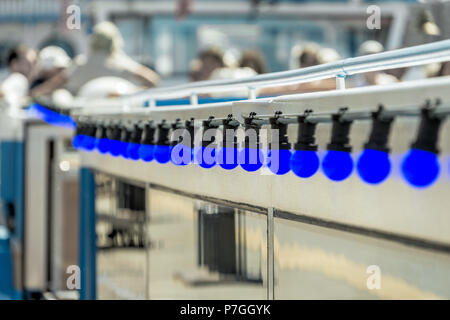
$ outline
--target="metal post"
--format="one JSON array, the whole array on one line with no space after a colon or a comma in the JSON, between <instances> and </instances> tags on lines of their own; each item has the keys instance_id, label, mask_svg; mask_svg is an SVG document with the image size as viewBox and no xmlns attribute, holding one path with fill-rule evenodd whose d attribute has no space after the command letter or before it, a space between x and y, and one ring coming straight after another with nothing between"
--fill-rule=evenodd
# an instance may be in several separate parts
<instances>
[{"instance_id":1,"label":"metal post","mask_svg":"<svg viewBox=\"0 0 450 320\"><path fill-rule=\"evenodd\" d=\"M198 97L197 93L193 92L192 94L191 92L190 100L190 104L193 105L198 105Z\"/></svg>"},{"instance_id":2,"label":"metal post","mask_svg":"<svg viewBox=\"0 0 450 320\"><path fill-rule=\"evenodd\" d=\"M345 80L345 76L341 75L337 75L336 78L336 89L339 90L345 90L346 88Z\"/></svg>"},{"instance_id":3,"label":"metal post","mask_svg":"<svg viewBox=\"0 0 450 320\"><path fill-rule=\"evenodd\" d=\"M251 86L249 87L248 88L248 99L251 100L255 99L257 98L256 89L255 87Z\"/></svg>"},{"instance_id":4,"label":"metal post","mask_svg":"<svg viewBox=\"0 0 450 320\"><path fill-rule=\"evenodd\" d=\"M145 299L148 300L150 299L150 292L149 294L150 286L150 257L149 253L150 249L150 243L148 235L148 231L150 216L150 200L149 198L150 186L147 182L145 185L145 208L144 229L144 233L143 238L146 255L146 260L145 265L146 263L145 274Z\"/></svg>"},{"instance_id":5,"label":"metal post","mask_svg":"<svg viewBox=\"0 0 450 320\"><path fill-rule=\"evenodd\" d=\"M96 232L95 195L95 182L94 173L88 168L81 168L80 171L79 197L80 204L79 213L80 217L79 238L79 262L81 274L80 300L94 300L96 297Z\"/></svg>"},{"instance_id":6,"label":"metal post","mask_svg":"<svg viewBox=\"0 0 450 320\"><path fill-rule=\"evenodd\" d=\"M273 221L274 213L274 208L268 208L267 215L267 273L267 296L268 300L274 300L274 219Z\"/></svg>"}]
</instances>

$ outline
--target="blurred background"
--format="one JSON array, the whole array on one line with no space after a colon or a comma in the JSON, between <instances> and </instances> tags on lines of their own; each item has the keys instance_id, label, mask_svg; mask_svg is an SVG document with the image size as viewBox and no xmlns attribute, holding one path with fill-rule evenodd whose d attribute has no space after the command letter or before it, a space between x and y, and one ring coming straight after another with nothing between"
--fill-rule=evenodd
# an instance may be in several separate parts
<instances>
[{"instance_id":1,"label":"blurred background","mask_svg":"<svg viewBox=\"0 0 450 320\"><path fill-rule=\"evenodd\" d=\"M450 34L450 24L445 22L450 12L450 5L445 1L423 1L405 0L401 1L341 0L316 1L298 0L171 0L158 1L144 0L0 0L0 79L6 76L8 67L8 51L22 44L39 51L48 46L61 47L72 61L81 61L89 52L89 37L93 34L95 24L104 21L111 21L116 25L124 40L121 48L129 57L159 74L163 85L187 81L248 76L257 73L281 71L363 54L415 45L448 38ZM370 6L375 5L380 9L381 17L378 28L369 29L367 24L373 10ZM80 9L79 29L68 27L67 21L73 18L73 5ZM216 68L250 67L253 71L239 72L223 70L213 73ZM368 40L376 40L382 46L366 48L366 52L361 52L361 45ZM400 81L405 74L400 73L394 75ZM436 74L437 70L430 70L429 74ZM302 66L300 61L305 52Z\"/></svg>"}]
</instances>

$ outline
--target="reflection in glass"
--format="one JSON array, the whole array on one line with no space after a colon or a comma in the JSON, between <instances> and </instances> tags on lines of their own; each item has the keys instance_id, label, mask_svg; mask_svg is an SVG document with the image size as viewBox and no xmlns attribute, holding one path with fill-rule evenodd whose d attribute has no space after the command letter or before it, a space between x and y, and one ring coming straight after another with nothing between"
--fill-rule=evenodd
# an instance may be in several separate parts
<instances>
[{"instance_id":1,"label":"reflection in glass","mask_svg":"<svg viewBox=\"0 0 450 320\"><path fill-rule=\"evenodd\" d=\"M274 222L275 230L274 252L275 260L275 299L433 299L450 297L450 279L446 276L450 271L450 257L445 254L411 247L388 241L310 225L302 223L276 218Z\"/></svg>"},{"instance_id":2,"label":"reflection in glass","mask_svg":"<svg viewBox=\"0 0 450 320\"><path fill-rule=\"evenodd\" d=\"M146 299L146 293L145 285L146 277L145 224L145 189L102 175L96 174L96 208L97 224L96 228L97 238L97 299Z\"/></svg>"},{"instance_id":3,"label":"reflection in glass","mask_svg":"<svg viewBox=\"0 0 450 320\"><path fill-rule=\"evenodd\" d=\"M267 291L265 287L266 271L266 241L265 234L266 222L265 217L255 213L239 211L229 207L219 206L156 190L149 190L150 213L148 233L150 243L149 258L149 299L266 299Z\"/></svg>"}]
</instances>

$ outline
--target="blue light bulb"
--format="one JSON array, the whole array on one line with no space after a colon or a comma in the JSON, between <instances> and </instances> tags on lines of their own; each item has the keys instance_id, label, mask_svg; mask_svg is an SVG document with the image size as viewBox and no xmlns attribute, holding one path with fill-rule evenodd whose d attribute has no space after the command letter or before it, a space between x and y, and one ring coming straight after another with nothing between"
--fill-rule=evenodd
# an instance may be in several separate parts
<instances>
[{"instance_id":1,"label":"blue light bulb","mask_svg":"<svg viewBox=\"0 0 450 320\"><path fill-rule=\"evenodd\" d=\"M308 178L314 175L318 171L320 163L318 155L315 151L303 150L296 150L291 157L290 162L290 167L293 172L299 177L304 178Z\"/></svg>"},{"instance_id":2,"label":"blue light bulb","mask_svg":"<svg viewBox=\"0 0 450 320\"><path fill-rule=\"evenodd\" d=\"M235 168L239 165L238 162L238 149L236 148L228 148L224 147L226 148L220 148L217 154L217 162L223 169L227 170L231 170Z\"/></svg>"},{"instance_id":3,"label":"blue light bulb","mask_svg":"<svg viewBox=\"0 0 450 320\"><path fill-rule=\"evenodd\" d=\"M85 135L83 138L83 140L81 146L85 151L91 151L95 148L96 144L95 145L96 140L94 137Z\"/></svg>"},{"instance_id":4,"label":"blue light bulb","mask_svg":"<svg viewBox=\"0 0 450 320\"><path fill-rule=\"evenodd\" d=\"M100 153L105 154L108 152L109 152L110 145L110 141L108 139L104 138L99 138L101 139L96 139L96 148Z\"/></svg>"},{"instance_id":5,"label":"blue light bulb","mask_svg":"<svg viewBox=\"0 0 450 320\"><path fill-rule=\"evenodd\" d=\"M349 152L332 150L329 150L324 158L322 162L322 168L325 174L330 180L337 181L341 181L347 179L353 171L353 161Z\"/></svg>"},{"instance_id":6,"label":"blue light bulb","mask_svg":"<svg viewBox=\"0 0 450 320\"><path fill-rule=\"evenodd\" d=\"M391 163L387 152L371 149L365 149L359 158L357 164L357 171L362 180L370 184L378 184L385 180L389 176L391 169Z\"/></svg>"},{"instance_id":7,"label":"blue light bulb","mask_svg":"<svg viewBox=\"0 0 450 320\"><path fill-rule=\"evenodd\" d=\"M154 157L157 162L161 164L164 164L170 161L171 153L170 146L164 145L155 145L154 150Z\"/></svg>"},{"instance_id":8,"label":"blue light bulb","mask_svg":"<svg viewBox=\"0 0 450 320\"><path fill-rule=\"evenodd\" d=\"M207 169L214 167L216 164L216 150L215 148L207 147L200 147L196 152L196 160L200 167Z\"/></svg>"},{"instance_id":9,"label":"blue light bulb","mask_svg":"<svg viewBox=\"0 0 450 320\"><path fill-rule=\"evenodd\" d=\"M242 148L244 149L240 150L238 160L241 167L245 170L249 172L257 171L257 170L261 168L263 164L264 156L262 152L259 148Z\"/></svg>"},{"instance_id":10,"label":"blue light bulb","mask_svg":"<svg viewBox=\"0 0 450 320\"><path fill-rule=\"evenodd\" d=\"M134 160L138 160L139 158L139 149L140 145L135 143L128 143L127 150L127 154L129 159Z\"/></svg>"},{"instance_id":11,"label":"blue light bulb","mask_svg":"<svg viewBox=\"0 0 450 320\"><path fill-rule=\"evenodd\" d=\"M84 135L78 134L74 136L72 140L72 145L75 149L79 149L81 147L82 143L82 142Z\"/></svg>"},{"instance_id":12,"label":"blue light bulb","mask_svg":"<svg viewBox=\"0 0 450 320\"><path fill-rule=\"evenodd\" d=\"M122 146L122 142L118 140L110 140L109 143L109 148L108 152L113 156L116 157L120 155L121 153Z\"/></svg>"},{"instance_id":13,"label":"blue light bulb","mask_svg":"<svg viewBox=\"0 0 450 320\"><path fill-rule=\"evenodd\" d=\"M440 167L437 154L430 152L422 150L416 149L411 149L403 161L401 167L404 178L413 186L421 188L427 187L434 183L438 176L440 171Z\"/></svg>"},{"instance_id":14,"label":"blue light bulb","mask_svg":"<svg viewBox=\"0 0 450 320\"><path fill-rule=\"evenodd\" d=\"M191 148L181 143L179 143L171 148L171 161L173 164L183 166L188 164L192 162L193 158L193 152Z\"/></svg>"},{"instance_id":15,"label":"blue light bulb","mask_svg":"<svg viewBox=\"0 0 450 320\"><path fill-rule=\"evenodd\" d=\"M268 159L268 163L267 165L271 172L278 175L283 175L289 172L290 170L290 159L292 154L290 150L286 149L274 149L269 151L267 159Z\"/></svg>"},{"instance_id":16,"label":"blue light bulb","mask_svg":"<svg viewBox=\"0 0 450 320\"><path fill-rule=\"evenodd\" d=\"M151 162L154 158L154 145L142 144L141 144L138 151L140 159L146 162Z\"/></svg>"},{"instance_id":17,"label":"blue light bulb","mask_svg":"<svg viewBox=\"0 0 450 320\"><path fill-rule=\"evenodd\" d=\"M128 159L129 158L128 151L128 147L129 143L127 142L125 142L121 141L120 146L120 157L121 155L124 159Z\"/></svg>"}]
</instances>

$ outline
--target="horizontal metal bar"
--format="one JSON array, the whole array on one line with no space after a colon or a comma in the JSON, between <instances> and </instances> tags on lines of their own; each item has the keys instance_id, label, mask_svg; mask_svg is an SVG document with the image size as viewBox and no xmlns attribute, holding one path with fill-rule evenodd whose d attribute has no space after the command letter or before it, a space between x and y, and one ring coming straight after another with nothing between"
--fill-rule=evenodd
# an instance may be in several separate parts
<instances>
[{"instance_id":1,"label":"horizontal metal bar","mask_svg":"<svg viewBox=\"0 0 450 320\"><path fill-rule=\"evenodd\" d=\"M331 230L336 230L352 234L356 234L372 238L385 240L420 249L422 249L450 254L450 245L427 239L419 238L406 235L398 234L376 229L357 226L339 222L332 221L300 214L277 210L275 210L274 215L275 218L287 220L325 228Z\"/></svg>"},{"instance_id":2,"label":"horizontal metal bar","mask_svg":"<svg viewBox=\"0 0 450 320\"><path fill-rule=\"evenodd\" d=\"M336 111L334 112L321 112L315 113L312 112L307 114L303 113L280 114L278 119L282 123L290 124L298 122L297 117L301 116L305 116L305 121L313 123L322 123L331 122L333 115L340 111ZM384 117L416 117L421 115L420 107L414 107L416 108L383 110L382 115ZM372 113L376 111L375 108L371 110L347 111L342 114L342 120L370 120L372 117ZM448 104L437 106L433 113L438 116L445 116L450 115L450 105ZM260 124L269 124L269 119L276 116L273 114L265 114L261 115L255 115L255 123Z\"/></svg>"},{"instance_id":3,"label":"horizontal metal bar","mask_svg":"<svg viewBox=\"0 0 450 320\"><path fill-rule=\"evenodd\" d=\"M157 184L151 183L149 185L150 190L157 190L166 192L202 201L213 203L218 205L227 206L239 209L253 212L258 213L263 215L267 215L267 209L263 207L251 205L246 203L240 203L224 199L206 196L180 190L175 189L165 186Z\"/></svg>"},{"instance_id":4,"label":"horizontal metal bar","mask_svg":"<svg viewBox=\"0 0 450 320\"><path fill-rule=\"evenodd\" d=\"M138 93L122 97L119 100L137 99L134 101L142 101L160 99L173 99L187 97L193 94L207 94L232 91L239 89L274 87L282 85L296 84L341 76L345 76L368 72L395 68L408 67L436 62L450 61L450 40L445 40L437 42L374 54L358 57L345 59L340 61L301 69L259 75L252 77L242 79L230 80L216 80L204 81L164 88L158 88L146 90Z\"/></svg>"},{"instance_id":5,"label":"horizontal metal bar","mask_svg":"<svg viewBox=\"0 0 450 320\"><path fill-rule=\"evenodd\" d=\"M421 107L415 107L417 108L383 110L381 117L418 117L421 113ZM375 107L373 110L351 111L346 111L342 116L343 120L357 121L370 120L372 119L372 113L376 111ZM305 121L312 123L332 123L332 116L339 111L334 112L327 112L311 113L306 116ZM300 113L294 114L283 114L279 116L278 121L285 124L294 124L298 123L297 117L305 115L304 113ZM263 115L256 115L252 122L253 124L262 126L270 124L270 118L272 118L276 115L265 114ZM450 105L446 104L445 106L439 106L433 111L436 116L444 117L450 115ZM223 126L223 119L211 119L211 126ZM232 119L230 124L236 126L236 127L242 124L237 119ZM197 125L203 121L208 119L193 119L197 124ZM79 118L89 120L90 116L84 116ZM130 123L134 122L130 119L124 120L125 121ZM142 121L142 119L137 119L134 121ZM170 127L170 122L166 124ZM243 117L248 117L247 115Z\"/></svg>"}]
</instances>

